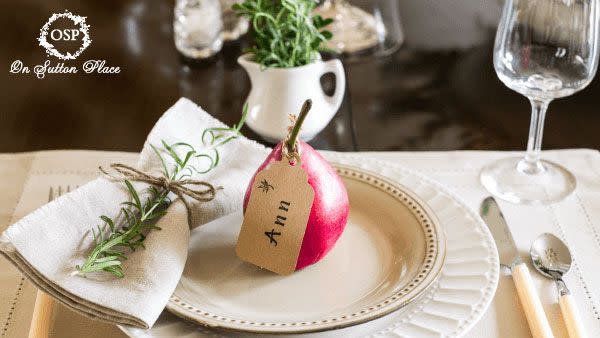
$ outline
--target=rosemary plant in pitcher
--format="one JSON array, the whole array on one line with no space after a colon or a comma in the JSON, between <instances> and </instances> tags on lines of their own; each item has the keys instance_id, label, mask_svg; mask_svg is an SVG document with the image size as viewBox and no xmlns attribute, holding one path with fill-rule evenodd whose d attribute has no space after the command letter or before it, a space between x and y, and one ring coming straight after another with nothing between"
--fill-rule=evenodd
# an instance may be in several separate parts
<instances>
[{"instance_id":1,"label":"rosemary plant in pitcher","mask_svg":"<svg viewBox=\"0 0 600 338\"><path fill-rule=\"evenodd\" d=\"M339 60L322 61L319 52L326 51L325 44L333 35L325 29L333 20L312 14L317 2L313 0L246 0L233 6L235 12L249 19L253 44L237 61L246 70L253 85L247 100L251 112L248 117L247 124L250 128L265 139L274 143L286 136L287 114L297 112L307 98L312 100L314 109L318 114L311 115L304 128L301 136L306 140L312 138L326 126L337 111L342 101L345 88L345 76L342 64ZM324 73L334 73L336 80L336 87L333 97L329 97L323 92L319 80Z\"/></svg>"},{"instance_id":2,"label":"rosemary plant in pitcher","mask_svg":"<svg viewBox=\"0 0 600 338\"><path fill-rule=\"evenodd\" d=\"M182 195L191 196L196 193L200 200L211 200L216 189L206 182L194 181L190 179L193 174L204 174L218 166L220 160L219 147L233 140L239 136L247 114L247 106L245 106L239 123L230 128L211 128L204 130L201 136L202 143L207 146L206 152L198 152L192 145L182 142L172 144L162 141L161 147L151 146L162 165L162 176L154 177L130 167L120 164L114 164L110 166L124 176L123 182L128 192L130 199L121 203L121 208L118 217L112 218L105 215L99 216L103 224L91 229L95 246L82 265L78 265L72 275L84 275L89 273L102 271L111 273L120 278L124 277L122 263L127 257L128 253L144 247L144 241L149 232L161 229L155 224L159 219L167 214L167 208L171 202L169 196L172 191L181 198L190 210ZM194 158L201 158L209 160L207 167L203 169L197 168L189 162ZM144 194L135 189L132 180L150 183ZM203 185L207 189L202 191L182 190L185 184ZM175 182L177 189L168 189L164 187L164 182ZM134 179L128 179L130 173L133 173ZM101 168L102 172L111 177L113 177Z\"/></svg>"},{"instance_id":3,"label":"rosemary plant in pitcher","mask_svg":"<svg viewBox=\"0 0 600 338\"><path fill-rule=\"evenodd\" d=\"M333 19L324 19L320 16L313 16L312 12L316 5L315 0L246 0L241 3L233 4L233 9L238 15L247 17L251 24L251 33L254 40L254 46L246 50L253 55L252 60L265 67L289 68L306 65L315 61L318 56L318 52L322 50L322 44L332 37L331 32L322 29L331 23Z\"/></svg>"}]
</instances>

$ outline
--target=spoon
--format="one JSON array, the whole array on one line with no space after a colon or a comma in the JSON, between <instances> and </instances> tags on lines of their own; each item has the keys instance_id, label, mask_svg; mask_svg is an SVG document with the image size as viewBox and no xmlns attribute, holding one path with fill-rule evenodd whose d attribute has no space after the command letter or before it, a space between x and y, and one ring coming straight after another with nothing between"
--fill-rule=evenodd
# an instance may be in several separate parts
<instances>
[{"instance_id":1,"label":"spoon","mask_svg":"<svg viewBox=\"0 0 600 338\"><path fill-rule=\"evenodd\" d=\"M553 234L545 233L536 238L531 247L530 253L534 267L544 276L556 280L559 296L559 302L562 313L570 338L580 338L587 337L583 325L580 314L575 302L562 278L569 271L572 261L571 254L566 244Z\"/></svg>"}]
</instances>

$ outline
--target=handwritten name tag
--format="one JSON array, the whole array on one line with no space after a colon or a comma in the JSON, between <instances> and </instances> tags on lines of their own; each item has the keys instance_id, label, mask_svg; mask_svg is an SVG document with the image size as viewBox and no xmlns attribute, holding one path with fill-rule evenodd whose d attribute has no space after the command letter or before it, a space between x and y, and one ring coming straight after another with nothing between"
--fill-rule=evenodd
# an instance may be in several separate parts
<instances>
[{"instance_id":1,"label":"handwritten name tag","mask_svg":"<svg viewBox=\"0 0 600 338\"><path fill-rule=\"evenodd\" d=\"M297 164L293 166L285 159L274 163L257 174L249 198L236 248L238 258L281 275L288 275L294 272L306 228L314 197L314 190L308 183L307 173Z\"/></svg>"}]
</instances>

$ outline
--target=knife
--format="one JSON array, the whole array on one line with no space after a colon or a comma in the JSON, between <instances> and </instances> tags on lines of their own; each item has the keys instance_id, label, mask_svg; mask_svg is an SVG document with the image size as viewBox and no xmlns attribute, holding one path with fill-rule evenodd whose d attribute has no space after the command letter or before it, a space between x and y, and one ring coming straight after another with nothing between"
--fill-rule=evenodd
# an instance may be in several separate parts
<instances>
[{"instance_id":1,"label":"knife","mask_svg":"<svg viewBox=\"0 0 600 338\"><path fill-rule=\"evenodd\" d=\"M493 197L488 197L481 202L480 211L480 215L487 225L496 243L499 255L500 265L507 267L511 270L513 279L519 298L527 319L533 337L538 338L553 338L553 334L539 298L536 292L531 276L527 267L519 255L514 241L505 219L496 201Z\"/></svg>"}]
</instances>

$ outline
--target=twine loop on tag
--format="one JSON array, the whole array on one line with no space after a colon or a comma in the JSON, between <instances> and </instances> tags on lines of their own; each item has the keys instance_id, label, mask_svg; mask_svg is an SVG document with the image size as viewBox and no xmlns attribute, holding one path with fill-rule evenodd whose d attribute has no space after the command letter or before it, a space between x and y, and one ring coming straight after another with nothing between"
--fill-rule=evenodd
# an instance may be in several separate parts
<instances>
[{"instance_id":1,"label":"twine loop on tag","mask_svg":"<svg viewBox=\"0 0 600 338\"><path fill-rule=\"evenodd\" d=\"M300 146L298 142L295 143L294 148L290 151L289 147L288 146L288 140L289 136L288 134L288 138L285 139L282 145L281 152L282 150L282 157L288 158L287 159L291 165L301 164L300 151Z\"/></svg>"},{"instance_id":2,"label":"twine loop on tag","mask_svg":"<svg viewBox=\"0 0 600 338\"><path fill-rule=\"evenodd\" d=\"M298 141L298 137L303 123L306 118L308 113L312 106L312 99L307 99L303 104L300 112L297 118L294 114L288 114L291 124L288 128L288 134L284 141L282 145L282 156L286 157L291 165L300 164L301 160L300 155L300 146Z\"/></svg>"},{"instance_id":3,"label":"twine loop on tag","mask_svg":"<svg viewBox=\"0 0 600 338\"><path fill-rule=\"evenodd\" d=\"M156 176L150 174L121 163L112 163L109 167L118 174L112 174L108 172L101 167L98 169L107 177L116 181L124 181L126 180L146 183L164 189L173 193L184 203L187 212L188 220L188 225L192 227L191 216L191 207L184 197L187 196L199 202L207 202L213 200L216 195L216 191L222 189L221 187L215 187L210 183L203 181L188 179L172 180L164 175ZM192 189L188 186L197 186L206 188L201 190Z\"/></svg>"},{"instance_id":4,"label":"twine loop on tag","mask_svg":"<svg viewBox=\"0 0 600 338\"><path fill-rule=\"evenodd\" d=\"M293 133L294 127L297 123L297 119L296 115L288 114L288 117L290 121L290 125L288 128L288 133L286 137L282 143L282 147L281 151L282 153L282 157L285 157L291 165L296 165L296 163L301 163L300 154L300 146L298 142L294 142L293 149L290 150L290 139Z\"/></svg>"}]
</instances>

